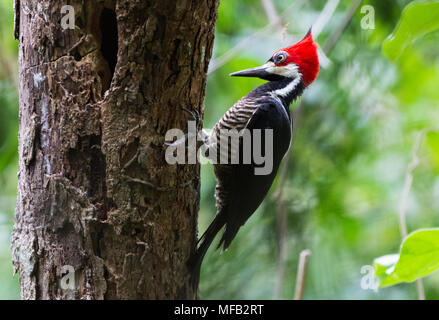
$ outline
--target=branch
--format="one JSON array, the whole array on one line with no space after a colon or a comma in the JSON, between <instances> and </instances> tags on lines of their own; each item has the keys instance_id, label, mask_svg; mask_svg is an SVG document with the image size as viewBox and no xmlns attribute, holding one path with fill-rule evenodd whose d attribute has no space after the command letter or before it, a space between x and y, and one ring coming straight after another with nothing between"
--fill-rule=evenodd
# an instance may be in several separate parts
<instances>
[{"instance_id":1,"label":"branch","mask_svg":"<svg viewBox=\"0 0 439 320\"><path fill-rule=\"evenodd\" d=\"M339 0L328 0L321 12L319 16L313 25L312 29L313 31L313 37L316 38L318 37L332 17L339 3Z\"/></svg>"},{"instance_id":2,"label":"branch","mask_svg":"<svg viewBox=\"0 0 439 320\"><path fill-rule=\"evenodd\" d=\"M414 169L418 166L420 162L418 154L423 138L426 134L426 130L421 130L418 134L414 145L412 151L412 159L407 168L405 176L405 181L402 193L399 207L400 229L402 239L404 239L408 234L407 230L406 217L407 200L409 195L413 180L413 173Z\"/></svg>"},{"instance_id":3,"label":"branch","mask_svg":"<svg viewBox=\"0 0 439 320\"><path fill-rule=\"evenodd\" d=\"M269 21L269 23L278 28L282 28L281 19L277 12L272 0L261 0L263 6Z\"/></svg>"},{"instance_id":4,"label":"branch","mask_svg":"<svg viewBox=\"0 0 439 320\"><path fill-rule=\"evenodd\" d=\"M399 209L400 230L403 241L408 235L406 217L407 202L411 188L413 180L413 173L414 169L418 166L420 162L418 154L420 148L424 137L426 133L430 129L424 129L419 132L412 150L412 159L407 168L405 176L405 180L400 202ZM425 300L425 294L422 279L417 279L416 284L417 285L418 297L419 300Z\"/></svg>"},{"instance_id":5,"label":"branch","mask_svg":"<svg viewBox=\"0 0 439 320\"><path fill-rule=\"evenodd\" d=\"M251 35L240 42L221 56L217 58L212 60L209 66L208 74L210 74L221 67L229 61L238 53L252 42L261 36L267 31L276 26L276 24L279 22L275 21L268 24L263 28L255 32ZM279 17L284 17L291 11L297 11L309 0L297 0L286 9Z\"/></svg>"},{"instance_id":6,"label":"branch","mask_svg":"<svg viewBox=\"0 0 439 320\"><path fill-rule=\"evenodd\" d=\"M305 283L309 259L311 255L311 251L308 249L304 249L300 254L296 284L295 292L294 296L294 300L302 300L303 298L305 287Z\"/></svg>"},{"instance_id":7,"label":"branch","mask_svg":"<svg viewBox=\"0 0 439 320\"><path fill-rule=\"evenodd\" d=\"M359 7L362 2L362 0L355 0L353 4L352 4L344 18L336 30L330 35L323 48L323 51L328 55L332 50L351 21L355 13Z\"/></svg>"}]
</instances>

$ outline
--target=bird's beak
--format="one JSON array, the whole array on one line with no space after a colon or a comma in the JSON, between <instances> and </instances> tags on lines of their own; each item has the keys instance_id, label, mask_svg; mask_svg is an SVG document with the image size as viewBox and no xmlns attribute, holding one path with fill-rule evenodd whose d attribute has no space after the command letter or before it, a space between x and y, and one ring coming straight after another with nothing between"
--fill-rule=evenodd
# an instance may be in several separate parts
<instances>
[{"instance_id":1,"label":"bird's beak","mask_svg":"<svg viewBox=\"0 0 439 320\"><path fill-rule=\"evenodd\" d=\"M273 74L267 71L272 68L274 66L273 62L267 62L267 63L261 66L244 70L236 72L230 74L230 76L243 77L256 77L264 79Z\"/></svg>"}]
</instances>

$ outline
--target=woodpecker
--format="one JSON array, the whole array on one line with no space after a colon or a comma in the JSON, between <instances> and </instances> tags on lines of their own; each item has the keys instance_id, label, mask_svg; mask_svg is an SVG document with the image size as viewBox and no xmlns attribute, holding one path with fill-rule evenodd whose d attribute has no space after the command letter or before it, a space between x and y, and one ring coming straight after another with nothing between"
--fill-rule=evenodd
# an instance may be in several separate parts
<instances>
[{"instance_id":1,"label":"woodpecker","mask_svg":"<svg viewBox=\"0 0 439 320\"><path fill-rule=\"evenodd\" d=\"M292 137L292 124L289 105L302 94L305 89L315 80L319 72L319 63L316 44L313 39L310 30L303 39L291 46L276 51L268 61L262 66L233 73L229 76L238 77L256 77L269 81L256 88L233 105L215 125L210 135L205 138L209 150L215 150L219 155L220 130L225 129L247 129L251 131L258 129L272 129L273 135L273 160L271 173L264 175L256 175L254 170L257 166L252 159L251 163L225 164L214 164L214 170L217 181L215 194L217 214L207 229L198 241L198 246L188 263L192 270L194 285L198 284L199 274L202 262L207 251L218 232L223 228L223 232L218 247L228 248L240 228L250 217L259 206L269 190L275 177L281 160L289 149ZM242 154L242 140L237 150ZM228 155L230 160L231 151Z\"/></svg>"}]
</instances>

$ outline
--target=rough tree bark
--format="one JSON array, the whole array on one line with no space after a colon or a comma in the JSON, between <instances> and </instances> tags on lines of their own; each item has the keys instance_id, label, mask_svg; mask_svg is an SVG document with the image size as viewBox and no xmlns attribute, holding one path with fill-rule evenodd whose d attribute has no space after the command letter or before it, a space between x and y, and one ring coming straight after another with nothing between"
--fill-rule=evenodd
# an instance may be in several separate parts
<instances>
[{"instance_id":1,"label":"rough tree bark","mask_svg":"<svg viewBox=\"0 0 439 320\"><path fill-rule=\"evenodd\" d=\"M191 288L185 263L195 246L200 183L198 165L168 165L165 161L164 135L169 128L186 128L188 116L181 108L202 111L208 64L212 50L218 0L15 0L19 42L20 112L19 182L15 224L12 240L14 266L20 275L21 294L24 299L153 299L197 298L197 292ZM61 7L67 4L75 9L75 29L62 29L60 21L66 13L61 13ZM64 289L60 284L70 269L63 266L72 266L75 271L75 289Z\"/></svg>"}]
</instances>

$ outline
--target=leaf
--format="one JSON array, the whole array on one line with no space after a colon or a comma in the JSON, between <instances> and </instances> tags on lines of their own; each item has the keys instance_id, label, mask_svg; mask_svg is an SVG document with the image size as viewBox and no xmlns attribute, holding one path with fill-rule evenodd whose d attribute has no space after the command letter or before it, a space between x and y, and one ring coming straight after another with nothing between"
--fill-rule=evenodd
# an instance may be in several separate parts
<instances>
[{"instance_id":1,"label":"leaf","mask_svg":"<svg viewBox=\"0 0 439 320\"><path fill-rule=\"evenodd\" d=\"M375 273L380 281L379 287L384 287L394 285L403 282L410 282L423 277L431 273L439 268L439 228L433 229L424 229L416 231L406 237L402 244L400 254L395 254L383 256L374 260Z\"/></svg>"},{"instance_id":2,"label":"leaf","mask_svg":"<svg viewBox=\"0 0 439 320\"><path fill-rule=\"evenodd\" d=\"M383 42L383 52L389 59L393 61L400 57L405 48L418 38L426 34L439 29L439 0L432 1L413 1L406 6L403 11L399 22L393 33Z\"/></svg>"},{"instance_id":3,"label":"leaf","mask_svg":"<svg viewBox=\"0 0 439 320\"><path fill-rule=\"evenodd\" d=\"M399 254L390 254L375 259L374 261L375 271L375 275L380 278L381 277L385 277L388 275L388 271L392 271L397 262L399 258Z\"/></svg>"}]
</instances>

